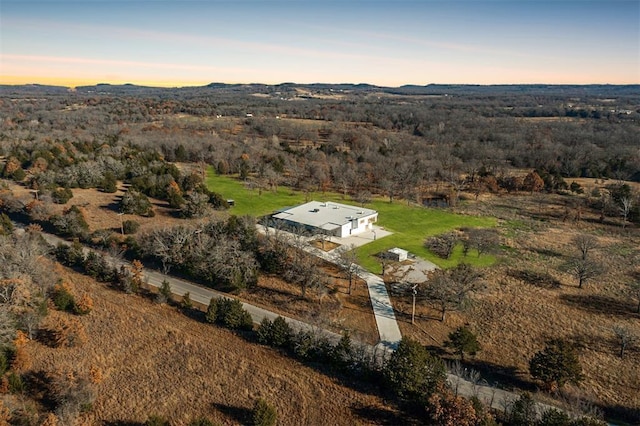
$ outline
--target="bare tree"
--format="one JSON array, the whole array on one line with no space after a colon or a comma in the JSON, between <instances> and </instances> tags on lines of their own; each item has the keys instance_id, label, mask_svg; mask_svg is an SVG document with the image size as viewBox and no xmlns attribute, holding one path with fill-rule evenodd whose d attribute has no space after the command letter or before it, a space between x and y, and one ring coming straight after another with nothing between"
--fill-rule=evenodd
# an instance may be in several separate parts
<instances>
[{"instance_id":1,"label":"bare tree","mask_svg":"<svg viewBox=\"0 0 640 426\"><path fill-rule=\"evenodd\" d=\"M602 267L600 264L588 259L579 258L575 258L567 264L568 270L578 281L578 288L582 288L585 283L593 278L594 278L602 273Z\"/></svg>"},{"instance_id":2,"label":"bare tree","mask_svg":"<svg viewBox=\"0 0 640 426\"><path fill-rule=\"evenodd\" d=\"M595 237L586 234L582 234L577 236L573 239L573 242L580 253L580 258L585 260L589 258L588 257L590 252L598 247L597 241Z\"/></svg>"},{"instance_id":3,"label":"bare tree","mask_svg":"<svg viewBox=\"0 0 640 426\"><path fill-rule=\"evenodd\" d=\"M478 291L483 288L482 275L479 271L466 264L461 264L454 268L449 270L435 270L428 275L428 280L426 288L426 298L437 307L441 314L440 321L444 321L446 312L458 310L462 309L467 301L470 294Z\"/></svg>"},{"instance_id":4,"label":"bare tree","mask_svg":"<svg viewBox=\"0 0 640 426\"><path fill-rule=\"evenodd\" d=\"M351 294L352 290L352 285L354 277L357 277L357 273L359 269L359 265L357 263L358 259L355 250L355 245L351 245L347 246L342 246L337 249L337 257L338 263L344 273L349 281L348 294Z\"/></svg>"},{"instance_id":5,"label":"bare tree","mask_svg":"<svg viewBox=\"0 0 640 426\"><path fill-rule=\"evenodd\" d=\"M12 342L15 336L16 326L7 306L0 305L0 348Z\"/></svg>"},{"instance_id":6,"label":"bare tree","mask_svg":"<svg viewBox=\"0 0 640 426\"><path fill-rule=\"evenodd\" d=\"M612 330L618 342L620 350L619 353L620 358L624 358L625 352L628 349L633 345L640 340L640 337L630 326L622 324L617 324L613 326Z\"/></svg>"},{"instance_id":7,"label":"bare tree","mask_svg":"<svg viewBox=\"0 0 640 426\"><path fill-rule=\"evenodd\" d=\"M465 255L472 248L476 249L478 257L485 253L490 253L497 249L499 245L499 237L496 231L492 229L474 228L469 228L464 230L467 237L463 242Z\"/></svg>"},{"instance_id":8,"label":"bare tree","mask_svg":"<svg viewBox=\"0 0 640 426\"><path fill-rule=\"evenodd\" d=\"M570 260L565 266L569 273L571 273L578 281L578 288L582 288L587 281L601 274L603 267L598 263L592 260L590 254L594 249L598 247L596 239L592 236L583 234L578 236L573 239L573 243L574 243L579 252L578 256Z\"/></svg>"},{"instance_id":9,"label":"bare tree","mask_svg":"<svg viewBox=\"0 0 640 426\"><path fill-rule=\"evenodd\" d=\"M620 212L623 218L623 229L625 228L627 223L628 217L633 207L633 201L631 197L629 196L625 196L620 199Z\"/></svg>"}]
</instances>

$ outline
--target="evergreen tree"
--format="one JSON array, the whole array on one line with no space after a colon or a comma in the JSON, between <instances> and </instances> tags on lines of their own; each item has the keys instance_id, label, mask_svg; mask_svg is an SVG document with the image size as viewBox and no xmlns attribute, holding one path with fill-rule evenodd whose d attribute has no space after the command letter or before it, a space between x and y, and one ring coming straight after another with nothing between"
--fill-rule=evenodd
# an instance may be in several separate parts
<instances>
[{"instance_id":1,"label":"evergreen tree","mask_svg":"<svg viewBox=\"0 0 640 426\"><path fill-rule=\"evenodd\" d=\"M477 340L477 336L470 330L466 327L459 327L448 335L448 341L445 342L445 346L454 349L455 353L459 355L462 361L464 359L464 354L467 353L471 355L474 355L481 350L481 346Z\"/></svg>"}]
</instances>

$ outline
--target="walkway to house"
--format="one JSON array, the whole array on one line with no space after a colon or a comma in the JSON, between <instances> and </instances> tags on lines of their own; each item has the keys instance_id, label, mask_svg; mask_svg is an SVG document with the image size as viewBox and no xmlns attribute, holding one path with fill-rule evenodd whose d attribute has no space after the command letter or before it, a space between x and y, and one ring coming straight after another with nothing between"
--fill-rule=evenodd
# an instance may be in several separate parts
<instances>
[{"instance_id":1,"label":"walkway to house","mask_svg":"<svg viewBox=\"0 0 640 426\"><path fill-rule=\"evenodd\" d=\"M384 281L377 275L363 269L359 268L357 275L366 282L379 335L379 341L378 346L392 350L396 348L402 337ZM336 237L331 237L330 241L347 246L360 246L391 234L390 232L382 228L374 226L373 230L347 237L342 238ZM328 252L315 247L309 244L305 244L304 250L328 262L335 264L339 264L338 259L338 255L335 249ZM259 231L264 233L264 228L259 224Z\"/></svg>"}]
</instances>

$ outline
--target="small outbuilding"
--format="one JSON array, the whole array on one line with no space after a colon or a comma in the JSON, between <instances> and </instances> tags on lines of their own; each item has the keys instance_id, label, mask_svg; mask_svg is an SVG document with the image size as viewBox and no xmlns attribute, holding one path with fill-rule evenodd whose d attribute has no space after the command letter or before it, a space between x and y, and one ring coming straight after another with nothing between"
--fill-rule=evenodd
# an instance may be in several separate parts
<instances>
[{"instance_id":1,"label":"small outbuilding","mask_svg":"<svg viewBox=\"0 0 640 426\"><path fill-rule=\"evenodd\" d=\"M403 249L397 248L398 247L390 249L389 249L386 254L387 259L389 259L393 261L401 262L407 260L408 256L408 251Z\"/></svg>"}]
</instances>

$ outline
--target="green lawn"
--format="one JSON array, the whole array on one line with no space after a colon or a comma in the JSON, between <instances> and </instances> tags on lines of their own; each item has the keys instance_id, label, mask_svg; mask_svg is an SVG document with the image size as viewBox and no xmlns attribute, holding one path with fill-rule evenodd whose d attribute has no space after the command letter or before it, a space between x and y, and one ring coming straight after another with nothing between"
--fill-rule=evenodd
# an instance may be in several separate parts
<instances>
[{"instance_id":1,"label":"green lawn","mask_svg":"<svg viewBox=\"0 0 640 426\"><path fill-rule=\"evenodd\" d=\"M457 247L450 259L441 259L423 247L423 243L426 237L436 235L462 227L496 227L496 219L487 217L477 217L454 214L445 210L410 206L400 201L392 203L377 198L365 207L377 210L379 214L379 220L377 224L392 232L390 236L379 239L357 249L361 265L374 272L379 272L381 266L373 255L390 248L399 247L443 267L452 267L463 261L478 266L487 266L495 262L495 257L488 255L478 256L472 252L464 258L461 245ZM240 216L245 215L260 216L271 213L284 207L293 206L305 202L305 194L285 187L279 188L277 192L264 191L259 195L258 191L247 189L242 182L232 177L219 176L210 167L206 182L209 189L219 193L225 198L235 200L235 206L230 209L230 213ZM309 193L309 200L334 201L356 204L349 200L344 200L339 193Z\"/></svg>"}]
</instances>

